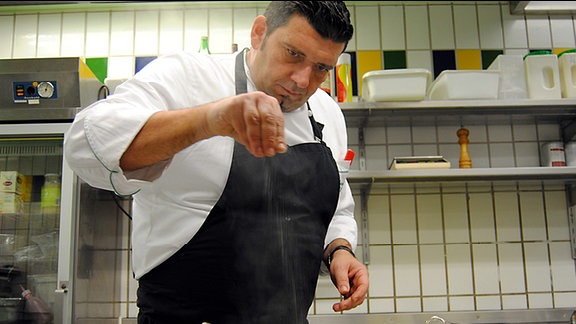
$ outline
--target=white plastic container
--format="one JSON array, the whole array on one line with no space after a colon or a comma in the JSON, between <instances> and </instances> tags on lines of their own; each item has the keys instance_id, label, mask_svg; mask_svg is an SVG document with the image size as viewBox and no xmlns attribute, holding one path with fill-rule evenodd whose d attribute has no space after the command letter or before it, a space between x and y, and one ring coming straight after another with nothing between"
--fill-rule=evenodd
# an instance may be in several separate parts
<instances>
[{"instance_id":1,"label":"white plastic container","mask_svg":"<svg viewBox=\"0 0 576 324\"><path fill-rule=\"evenodd\" d=\"M527 54L524 58L524 62L528 95L529 99L558 99L562 97L561 92L560 79L559 72L558 57L550 52L546 51L540 51Z\"/></svg>"},{"instance_id":2,"label":"white plastic container","mask_svg":"<svg viewBox=\"0 0 576 324\"><path fill-rule=\"evenodd\" d=\"M562 167L566 166L566 162L564 144L561 142L550 142L542 145L541 158L541 162L543 167Z\"/></svg>"},{"instance_id":3,"label":"white plastic container","mask_svg":"<svg viewBox=\"0 0 576 324\"><path fill-rule=\"evenodd\" d=\"M362 80L362 97L363 101L420 101L425 99L427 89L431 79L431 74L429 70L425 69L414 69L395 69L371 71L364 74Z\"/></svg>"},{"instance_id":4,"label":"white plastic container","mask_svg":"<svg viewBox=\"0 0 576 324\"><path fill-rule=\"evenodd\" d=\"M576 166L576 142L569 142L565 144L565 149L564 147L566 164L568 166Z\"/></svg>"},{"instance_id":5,"label":"white plastic container","mask_svg":"<svg viewBox=\"0 0 576 324\"><path fill-rule=\"evenodd\" d=\"M561 90L562 98L576 98L576 48L571 50L565 51L559 54L558 57L560 76Z\"/></svg>"},{"instance_id":6,"label":"white plastic container","mask_svg":"<svg viewBox=\"0 0 576 324\"><path fill-rule=\"evenodd\" d=\"M498 71L477 70L443 70L440 74L432 83L429 89L428 94L429 99L434 100L457 100L480 99L498 99L499 81L500 76Z\"/></svg>"},{"instance_id":7,"label":"white plastic container","mask_svg":"<svg viewBox=\"0 0 576 324\"><path fill-rule=\"evenodd\" d=\"M528 98L524 65L523 56L521 55L509 55L499 54L487 69L491 71L498 71L500 74L500 79L498 99L524 99Z\"/></svg>"}]
</instances>

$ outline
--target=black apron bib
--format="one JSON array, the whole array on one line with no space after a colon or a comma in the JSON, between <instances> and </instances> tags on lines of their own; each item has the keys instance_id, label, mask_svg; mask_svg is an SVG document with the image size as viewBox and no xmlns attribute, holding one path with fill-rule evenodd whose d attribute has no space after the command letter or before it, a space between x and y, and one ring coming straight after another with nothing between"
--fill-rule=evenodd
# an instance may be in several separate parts
<instances>
[{"instance_id":1,"label":"black apron bib","mask_svg":"<svg viewBox=\"0 0 576 324\"><path fill-rule=\"evenodd\" d=\"M330 150L321 140L322 134L309 109L311 123L318 143L305 143L289 147L288 151L271 158L255 158L241 144L235 143L230 174L222 195L195 236L174 255L140 279L138 291L139 323L171 324L208 322L214 324L294 324L307 323L307 313L313 300L321 262L325 235L337 205L339 193L339 179L337 167ZM243 51L236 56L236 86L238 94L247 90Z\"/></svg>"}]
</instances>

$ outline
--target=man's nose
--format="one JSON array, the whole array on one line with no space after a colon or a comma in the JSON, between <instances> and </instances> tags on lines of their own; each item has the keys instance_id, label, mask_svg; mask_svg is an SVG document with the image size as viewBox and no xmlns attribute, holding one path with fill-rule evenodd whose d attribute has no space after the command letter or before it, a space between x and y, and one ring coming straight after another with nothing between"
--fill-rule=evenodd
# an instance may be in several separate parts
<instances>
[{"instance_id":1,"label":"man's nose","mask_svg":"<svg viewBox=\"0 0 576 324\"><path fill-rule=\"evenodd\" d=\"M305 65L307 66L302 66L293 73L292 78L298 87L299 88L303 89L307 88L310 82L310 79L312 71L312 67Z\"/></svg>"}]
</instances>

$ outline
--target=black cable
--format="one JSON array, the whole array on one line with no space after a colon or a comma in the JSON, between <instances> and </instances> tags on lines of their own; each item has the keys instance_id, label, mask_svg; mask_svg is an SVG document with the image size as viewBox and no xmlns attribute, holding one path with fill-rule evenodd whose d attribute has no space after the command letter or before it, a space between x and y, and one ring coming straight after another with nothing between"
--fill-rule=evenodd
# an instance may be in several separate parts
<instances>
[{"instance_id":1,"label":"black cable","mask_svg":"<svg viewBox=\"0 0 576 324\"><path fill-rule=\"evenodd\" d=\"M113 199L117 206L123 213L124 214L131 220L132 220L132 217L129 212L128 212L122 207L120 202L118 199L118 198L114 192L110 191L109 191Z\"/></svg>"}]
</instances>

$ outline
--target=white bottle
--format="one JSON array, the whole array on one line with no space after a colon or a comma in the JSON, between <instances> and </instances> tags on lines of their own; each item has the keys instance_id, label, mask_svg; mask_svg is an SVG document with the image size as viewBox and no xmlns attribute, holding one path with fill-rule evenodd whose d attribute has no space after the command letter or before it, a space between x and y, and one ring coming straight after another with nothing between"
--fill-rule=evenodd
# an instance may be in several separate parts
<instances>
[{"instance_id":1,"label":"white bottle","mask_svg":"<svg viewBox=\"0 0 576 324\"><path fill-rule=\"evenodd\" d=\"M576 49L573 49L562 52L558 56L560 75L562 98L576 98Z\"/></svg>"},{"instance_id":2,"label":"white bottle","mask_svg":"<svg viewBox=\"0 0 576 324\"><path fill-rule=\"evenodd\" d=\"M524 64L526 75L526 81L528 96L531 99L557 99L561 98L561 90L559 72L558 57L549 51L540 51L536 52L530 53L524 57Z\"/></svg>"}]
</instances>

